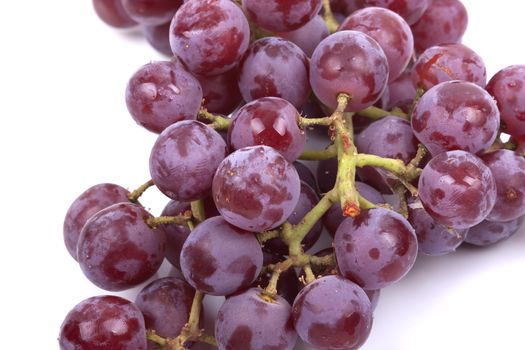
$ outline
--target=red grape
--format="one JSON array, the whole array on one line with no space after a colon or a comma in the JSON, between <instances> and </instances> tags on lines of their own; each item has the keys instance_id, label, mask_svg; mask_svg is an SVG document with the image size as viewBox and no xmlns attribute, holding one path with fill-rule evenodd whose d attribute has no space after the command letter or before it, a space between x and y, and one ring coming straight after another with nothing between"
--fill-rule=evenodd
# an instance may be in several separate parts
<instances>
[{"instance_id":1,"label":"red grape","mask_svg":"<svg viewBox=\"0 0 525 350\"><path fill-rule=\"evenodd\" d=\"M119 28L128 28L134 26L138 24L126 13L122 4L122 0L92 0L93 6L96 13L101 20L107 24L114 27Z\"/></svg>"},{"instance_id":2,"label":"red grape","mask_svg":"<svg viewBox=\"0 0 525 350\"><path fill-rule=\"evenodd\" d=\"M521 218L505 222L492 222L486 220L469 229L465 242L477 246L489 246L504 240L508 238L515 233L516 233L520 226L522 220Z\"/></svg>"},{"instance_id":3,"label":"red grape","mask_svg":"<svg viewBox=\"0 0 525 350\"><path fill-rule=\"evenodd\" d=\"M318 15L311 20L303 26L295 30L287 32L278 33L278 35L292 42L302 49L307 56L310 57L317 46L321 41L329 35L329 31L322 17Z\"/></svg>"},{"instance_id":4,"label":"red grape","mask_svg":"<svg viewBox=\"0 0 525 350\"><path fill-rule=\"evenodd\" d=\"M171 20L178 8L182 5L183 1L181 0L122 0L122 4L125 10L131 18L141 24L152 26L165 24Z\"/></svg>"},{"instance_id":5,"label":"red grape","mask_svg":"<svg viewBox=\"0 0 525 350\"><path fill-rule=\"evenodd\" d=\"M375 6L380 7L387 8L392 11L397 13L406 20L409 25L416 23L422 16L428 7L434 0L356 0L360 7L367 6Z\"/></svg>"}]
</instances>

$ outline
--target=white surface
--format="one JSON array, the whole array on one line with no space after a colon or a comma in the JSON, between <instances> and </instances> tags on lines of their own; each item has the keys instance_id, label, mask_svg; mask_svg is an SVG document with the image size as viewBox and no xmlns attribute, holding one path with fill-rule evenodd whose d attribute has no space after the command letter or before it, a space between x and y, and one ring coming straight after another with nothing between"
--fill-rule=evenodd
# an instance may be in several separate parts
<instances>
[{"instance_id":1,"label":"white surface","mask_svg":"<svg viewBox=\"0 0 525 350\"><path fill-rule=\"evenodd\" d=\"M136 32L117 32L99 22L92 10L90 1L0 1L0 90L1 116L0 136L2 221L0 232L0 260L1 278L0 318L2 325L2 349L28 348L57 349L57 337L60 325L68 310L85 298L105 292L94 287L86 280L63 246L62 225L64 214L75 197L91 185L101 182L114 182L132 188L148 179L148 158L155 136L135 125L126 111L123 95L127 79L141 65L159 57ZM525 234L523 230L512 239L487 250L464 249L454 255L441 258L422 258L403 281L383 291L371 336L363 350L404 350L525 349L523 330L525 310ZM517 1L501 0L496 4L491 1L464 1L470 13L470 24L463 41L485 59L490 76L503 66L525 62L525 51L522 42L524 5ZM152 190L142 201L157 214L166 201ZM132 299L137 291L124 294Z\"/></svg>"}]
</instances>

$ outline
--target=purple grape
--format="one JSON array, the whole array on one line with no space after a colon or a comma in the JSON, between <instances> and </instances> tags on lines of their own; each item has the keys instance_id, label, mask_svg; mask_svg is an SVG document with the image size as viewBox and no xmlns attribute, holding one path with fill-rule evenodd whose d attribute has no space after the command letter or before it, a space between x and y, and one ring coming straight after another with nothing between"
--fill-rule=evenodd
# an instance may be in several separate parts
<instances>
[{"instance_id":1,"label":"purple grape","mask_svg":"<svg viewBox=\"0 0 525 350\"><path fill-rule=\"evenodd\" d=\"M420 177L418 186L420 199L426 211L437 222L452 228L461 229L472 227L485 219L494 206L496 199L496 182L490 170L478 157L463 151L450 151L438 155L431 159L424 169Z\"/></svg>"},{"instance_id":2,"label":"purple grape","mask_svg":"<svg viewBox=\"0 0 525 350\"><path fill-rule=\"evenodd\" d=\"M126 102L128 110L137 123L152 132L159 133L175 122L183 120L195 120L201 105L202 95L202 89L197 79L190 74L181 63L176 61L162 61L149 63L139 69L131 78L126 89Z\"/></svg>"},{"instance_id":3,"label":"purple grape","mask_svg":"<svg viewBox=\"0 0 525 350\"><path fill-rule=\"evenodd\" d=\"M372 311L369 298L358 285L339 276L327 276L316 280L305 287L299 294L292 307L292 315L296 331L301 339L312 346L328 350L349 349L357 349L361 347L369 336L372 324Z\"/></svg>"},{"instance_id":4,"label":"purple grape","mask_svg":"<svg viewBox=\"0 0 525 350\"><path fill-rule=\"evenodd\" d=\"M378 7L370 7L352 13L340 26L338 30L353 30L362 32L368 35L376 41L384 51L388 62L389 70L389 82L392 82L400 76L407 66L413 54L414 46L414 41L410 27L402 17L390 10Z\"/></svg>"},{"instance_id":5,"label":"purple grape","mask_svg":"<svg viewBox=\"0 0 525 350\"><path fill-rule=\"evenodd\" d=\"M164 24L156 26L143 26L143 32L145 37L148 42L154 49L163 54L169 57L173 56L173 55L169 41L170 22Z\"/></svg>"},{"instance_id":6,"label":"purple grape","mask_svg":"<svg viewBox=\"0 0 525 350\"><path fill-rule=\"evenodd\" d=\"M354 281L366 289L379 289L395 283L407 274L414 264L417 255L418 247L417 237L414 230L403 216L393 211L381 208L360 211L359 215L353 218L347 218L339 226L334 237L334 244L338 266L342 276Z\"/></svg>"},{"instance_id":7,"label":"purple grape","mask_svg":"<svg viewBox=\"0 0 525 350\"><path fill-rule=\"evenodd\" d=\"M175 277L167 277L153 281L142 289L136 297L135 303L142 313L144 317L146 328L155 330L157 334L163 337L173 338L177 337L188 320L195 292L191 286L183 280Z\"/></svg>"},{"instance_id":8,"label":"purple grape","mask_svg":"<svg viewBox=\"0 0 525 350\"><path fill-rule=\"evenodd\" d=\"M310 169L305 165L298 161L294 161L293 164L297 171L299 176L300 180L303 181L307 184L318 193L317 184L317 182L314 175Z\"/></svg>"},{"instance_id":9,"label":"purple grape","mask_svg":"<svg viewBox=\"0 0 525 350\"><path fill-rule=\"evenodd\" d=\"M252 288L242 293L228 298L220 308L215 322L215 336L219 350L261 350L265 349L292 350L297 342L297 335L290 321L291 315L291 308L287 301L278 295L272 300L268 300L267 296L262 295L262 289ZM239 317L241 311L243 316Z\"/></svg>"},{"instance_id":10,"label":"purple grape","mask_svg":"<svg viewBox=\"0 0 525 350\"><path fill-rule=\"evenodd\" d=\"M297 107L301 106L307 100L310 93L310 87L308 77L309 64L308 58L302 50L295 44L287 40L275 37L267 37L258 40L252 43L243 57L240 64L239 88L245 101L249 102L264 97L281 97Z\"/></svg>"},{"instance_id":11,"label":"purple grape","mask_svg":"<svg viewBox=\"0 0 525 350\"><path fill-rule=\"evenodd\" d=\"M307 213L314 208L315 205L319 202L319 198L316 193L308 184L301 182L300 196L297 204L292 213L288 219L288 222L292 224L299 224ZM318 221L305 237L301 243L304 251L309 250L320 238L323 228L321 221ZM281 238L274 238L264 243L264 248L269 251L283 255L288 255L288 246L283 242Z\"/></svg>"},{"instance_id":12,"label":"purple grape","mask_svg":"<svg viewBox=\"0 0 525 350\"><path fill-rule=\"evenodd\" d=\"M357 4L361 6L374 6L379 7L386 8L398 14L405 19L408 24L411 25L417 22L421 18L425 11L432 2L434 0L356 0Z\"/></svg>"},{"instance_id":13,"label":"purple grape","mask_svg":"<svg viewBox=\"0 0 525 350\"><path fill-rule=\"evenodd\" d=\"M461 44L458 43L454 44L444 44L431 47L427 49L420 55L413 68L412 73L412 78L415 85L427 90L436 85L445 81L458 80L466 81L474 83L483 88L485 88L487 78L485 65L481 57L471 49Z\"/></svg>"},{"instance_id":14,"label":"purple grape","mask_svg":"<svg viewBox=\"0 0 525 350\"><path fill-rule=\"evenodd\" d=\"M421 98L414 109L412 116L412 127L417 138L430 152L434 156L446 151L459 150L475 153L485 150L492 145L497 136L500 122L498 109L494 100L485 90L470 82L450 81L436 85L425 93Z\"/></svg>"},{"instance_id":15,"label":"purple grape","mask_svg":"<svg viewBox=\"0 0 525 350\"><path fill-rule=\"evenodd\" d=\"M490 221L510 221L525 215L525 159L521 156L514 152L509 150L499 150L482 155L481 158L484 163L491 171L496 183L497 191L497 196L495 206L489 214L486 219Z\"/></svg>"},{"instance_id":16,"label":"purple grape","mask_svg":"<svg viewBox=\"0 0 525 350\"><path fill-rule=\"evenodd\" d=\"M233 121L228 133L229 144L235 150L250 146L263 145L272 147L283 155L288 161L293 162L298 158L303 151L306 143L306 136L303 130L299 129L298 122L299 114L295 107L285 100L277 97L265 97L253 101L245 105L235 112L233 116Z\"/></svg>"},{"instance_id":17,"label":"purple grape","mask_svg":"<svg viewBox=\"0 0 525 350\"><path fill-rule=\"evenodd\" d=\"M335 108L337 104L337 95L341 93L349 94L351 98L346 111L355 112L371 106L380 99L388 81L388 63L384 52L376 41L364 33L353 31L340 31L325 38L317 47L312 55L310 67L310 83L314 93L319 100L330 108Z\"/></svg>"},{"instance_id":18,"label":"purple grape","mask_svg":"<svg viewBox=\"0 0 525 350\"><path fill-rule=\"evenodd\" d=\"M293 303L299 291L301 284L294 268L290 268L280 274L278 282L276 286L277 294L287 300L291 304ZM267 268L262 270L263 271L252 285L254 287L266 288L272 276L273 272L271 269ZM263 251L263 266L266 267L271 264L276 264L285 260L285 257L274 253Z\"/></svg>"},{"instance_id":19,"label":"purple grape","mask_svg":"<svg viewBox=\"0 0 525 350\"><path fill-rule=\"evenodd\" d=\"M359 4L360 0L330 0L330 5L333 12L336 13L340 14L346 17L355 11L359 10L360 9L362 4Z\"/></svg>"},{"instance_id":20,"label":"purple grape","mask_svg":"<svg viewBox=\"0 0 525 350\"><path fill-rule=\"evenodd\" d=\"M378 290L364 290L364 291L367 295L371 303L371 306L373 312L376 308L380 298L381 290L377 289Z\"/></svg>"},{"instance_id":21,"label":"purple grape","mask_svg":"<svg viewBox=\"0 0 525 350\"><path fill-rule=\"evenodd\" d=\"M450 228L438 223L425 211L420 202L410 199L409 202L409 215L408 219L416 233L418 241L418 250L426 255L437 256L445 255L454 252L459 245L465 240L468 229L456 229Z\"/></svg>"},{"instance_id":22,"label":"purple grape","mask_svg":"<svg viewBox=\"0 0 525 350\"><path fill-rule=\"evenodd\" d=\"M333 237L339 226L344 220L346 217L342 213L340 203L335 203L326 213L323 217L323 224L327 229L329 234ZM355 181L356 187L359 194L369 201L375 204L381 204L386 202L384 198L381 193L374 188L367 184L359 181Z\"/></svg>"},{"instance_id":23,"label":"purple grape","mask_svg":"<svg viewBox=\"0 0 525 350\"><path fill-rule=\"evenodd\" d=\"M203 90L203 97L204 101L203 105L209 112L227 115L234 111L237 106L241 103L242 97L238 85L239 72L237 68L231 70L215 76L196 76Z\"/></svg>"},{"instance_id":24,"label":"purple grape","mask_svg":"<svg viewBox=\"0 0 525 350\"><path fill-rule=\"evenodd\" d=\"M134 26L138 24L132 19L129 16L124 9L122 5L122 0L93 0L92 3L95 11L99 18L104 22L109 25L113 27L120 28L128 28Z\"/></svg>"},{"instance_id":25,"label":"purple grape","mask_svg":"<svg viewBox=\"0 0 525 350\"><path fill-rule=\"evenodd\" d=\"M385 107L388 111L396 107L401 108L405 113L409 112L414 100L416 96L416 88L412 81L412 74L411 70L407 70L402 73L400 77L388 84L388 88L389 94L388 102Z\"/></svg>"},{"instance_id":26,"label":"purple grape","mask_svg":"<svg viewBox=\"0 0 525 350\"><path fill-rule=\"evenodd\" d=\"M173 53L181 59L191 72L202 75L215 75L227 72L236 66L249 45L250 33L249 24L241 9L230 0L201 0L199 1L190 1L183 4L177 12L171 24L170 41Z\"/></svg>"},{"instance_id":27,"label":"purple grape","mask_svg":"<svg viewBox=\"0 0 525 350\"><path fill-rule=\"evenodd\" d=\"M414 36L416 52L422 52L428 48L439 44L456 43L460 42L462 37L466 30L468 23L468 14L464 5L458 0L431 0L426 10L418 21L412 25L412 31Z\"/></svg>"},{"instance_id":28,"label":"purple grape","mask_svg":"<svg viewBox=\"0 0 525 350\"><path fill-rule=\"evenodd\" d=\"M155 143L151 152L149 164L151 176L156 186L168 197L179 201L192 201L204 198L210 191L214 174L217 168L227 153L226 143L216 131L197 121L183 121L174 124L163 131Z\"/></svg>"},{"instance_id":29,"label":"purple grape","mask_svg":"<svg viewBox=\"0 0 525 350\"><path fill-rule=\"evenodd\" d=\"M63 227L63 232L64 242L68 251L75 260L77 260L77 246L79 237L82 229L88 219L101 210L106 208L114 204L122 202L129 202L128 196L130 192L118 185L107 183L103 183L91 187L82 193L71 205L66 214Z\"/></svg>"},{"instance_id":30,"label":"purple grape","mask_svg":"<svg viewBox=\"0 0 525 350\"><path fill-rule=\"evenodd\" d=\"M295 30L287 32L278 33L278 35L296 44L308 57L312 56L313 52L319 43L330 34L328 29L322 17L318 15L311 20L303 26Z\"/></svg>"},{"instance_id":31,"label":"purple grape","mask_svg":"<svg viewBox=\"0 0 525 350\"><path fill-rule=\"evenodd\" d=\"M249 18L259 26L270 31L277 32L288 32L299 28L303 26L319 13L322 6L322 0L268 0L264 1L256 0L243 0L242 5Z\"/></svg>"},{"instance_id":32,"label":"purple grape","mask_svg":"<svg viewBox=\"0 0 525 350\"><path fill-rule=\"evenodd\" d=\"M143 317L139 309L129 301L117 296L96 296L85 300L75 306L67 315L61 326L59 338L60 350L147 350L146 330Z\"/></svg>"},{"instance_id":33,"label":"purple grape","mask_svg":"<svg viewBox=\"0 0 525 350\"><path fill-rule=\"evenodd\" d=\"M152 229L144 221L152 216L142 207L131 203L119 203L102 210L90 218L84 226L79 239L77 253L80 266L87 278L100 288L111 291L121 291L135 286L147 280L157 272L164 259L166 242L165 235L162 229Z\"/></svg>"},{"instance_id":34,"label":"purple grape","mask_svg":"<svg viewBox=\"0 0 525 350\"><path fill-rule=\"evenodd\" d=\"M187 225L180 225L172 223L163 225L162 227L165 232L166 238L166 249L165 256L169 262L180 270L180 256L183 244L190 235L191 231ZM186 211L191 209L190 204L191 203L174 201L172 200L165 207L161 215L164 216L176 216L181 215Z\"/></svg>"},{"instance_id":35,"label":"purple grape","mask_svg":"<svg viewBox=\"0 0 525 350\"><path fill-rule=\"evenodd\" d=\"M409 122L396 116L388 116L373 123L364 130L356 137L355 142L357 148L360 153L364 153L376 155L382 157L400 159L406 164L417 154L418 142L415 137ZM377 188L384 193L391 193L390 188L399 181L384 169L369 167L364 167L358 170L358 174L363 181Z\"/></svg>"},{"instance_id":36,"label":"purple grape","mask_svg":"<svg viewBox=\"0 0 525 350\"><path fill-rule=\"evenodd\" d=\"M332 158L324 160L318 162L318 166L316 172L318 186L321 192L322 193L326 193L330 191L334 187L336 180L337 175L338 163L337 158Z\"/></svg>"},{"instance_id":37,"label":"purple grape","mask_svg":"<svg viewBox=\"0 0 525 350\"><path fill-rule=\"evenodd\" d=\"M263 256L261 248L255 236L251 233L228 224L220 215L212 218L207 219L196 227L185 242L182 249L180 263L185 278L194 288L207 294L216 295L227 295L232 294L250 286L257 277L262 268Z\"/></svg>"},{"instance_id":38,"label":"purple grape","mask_svg":"<svg viewBox=\"0 0 525 350\"><path fill-rule=\"evenodd\" d=\"M251 231L259 232L279 226L291 215L299 199L300 193L300 181L296 169L282 155L272 148L267 146L255 146L241 149L229 155L220 165L213 180L213 197L217 208L226 221L238 227Z\"/></svg>"},{"instance_id":39,"label":"purple grape","mask_svg":"<svg viewBox=\"0 0 525 350\"><path fill-rule=\"evenodd\" d=\"M178 8L182 5L183 1L181 0L122 0L122 4L125 10L132 19L141 24L152 26L161 25L170 21L173 17Z\"/></svg>"},{"instance_id":40,"label":"purple grape","mask_svg":"<svg viewBox=\"0 0 525 350\"><path fill-rule=\"evenodd\" d=\"M502 121L506 124L505 132L513 136L520 136L525 135L525 65L514 65L503 69L491 78L487 86L487 91L496 99L498 107L500 111Z\"/></svg>"},{"instance_id":41,"label":"purple grape","mask_svg":"<svg viewBox=\"0 0 525 350\"><path fill-rule=\"evenodd\" d=\"M521 218L505 222L497 222L483 221L477 225L469 229L465 242L477 246L489 246L504 240L508 238L518 231L521 221Z\"/></svg>"}]
</instances>

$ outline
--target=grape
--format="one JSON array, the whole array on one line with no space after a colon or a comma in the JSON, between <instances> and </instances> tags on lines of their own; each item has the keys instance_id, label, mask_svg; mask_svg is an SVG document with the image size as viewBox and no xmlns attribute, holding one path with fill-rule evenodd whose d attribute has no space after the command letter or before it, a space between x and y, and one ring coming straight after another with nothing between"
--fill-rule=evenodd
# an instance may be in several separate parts
<instances>
[{"instance_id":1,"label":"grape","mask_svg":"<svg viewBox=\"0 0 525 350\"><path fill-rule=\"evenodd\" d=\"M147 329L154 329L157 334L163 337L175 338L180 334L182 329L188 320L195 292L191 286L183 280L175 277L167 277L153 281L142 289L137 296L135 303L142 313L144 317L145 323Z\"/></svg>"},{"instance_id":2,"label":"grape","mask_svg":"<svg viewBox=\"0 0 525 350\"><path fill-rule=\"evenodd\" d=\"M388 116L373 123L369 126L356 137L355 142L357 149L362 153L366 153L376 155L382 157L400 159L406 164L416 155L418 142L413 133L409 122L396 116ZM390 187L395 185L398 181L388 171L378 168L368 167L364 167L358 170L359 175L362 180L375 187L384 193L391 193Z\"/></svg>"},{"instance_id":3,"label":"grape","mask_svg":"<svg viewBox=\"0 0 525 350\"><path fill-rule=\"evenodd\" d=\"M278 33L276 34L294 43L309 57L310 57L317 46L321 41L329 35L328 29L322 17L318 15L311 20L303 26L295 30L287 32Z\"/></svg>"},{"instance_id":4,"label":"grape","mask_svg":"<svg viewBox=\"0 0 525 350\"><path fill-rule=\"evenodd\" d=\"M122 4L125 10L132 19L141 24L152 26L165 24L171 20L178 8L182 5L183 1L181 0L122 0Z\"/></svg>"},{"instance_id":5,"label":"grape","mask_svg":"<svg viewBox=\"0 0 525 350\"><path fill-rule=\"evenodd\" d=\"M517 219L506 222L493 222L485 220L468 230L467 239L464 241L470 244L478 246L489 246L504 240L517 232L521 223L522 219Z\"/></svg>"},{"instance_id":6,"label":"grape","mask_svg":"<svg viewBox=\"0 0 525 350\"><path fill-rule=\"evenodd\" d=\"M308 73L309 65L308 58L302 50L295 44L287 40L274 37L269 37L260 39L252 43L242 59L240 65L239 87L244 100L248 102L260 98L269 96L280 97L288 101L292 104L297 107L301 106L307 100L310 93L310 87L308 79Z\"/></svg>"},{"instance_id":7,"label":"grape","mask_svg":"<svg viewBox=\"0 0 525 350\"><path fill-rule=\"evenodd\" d=\"M412 108L413 101L416 96L416 88L412 81L412 74L411 70L407 70L402 73L400 77L393 81L389 83L387 88L389 92L388 102L385 107L388 111L396 107L401 108L405 113L409 113L411 106Z\"/></svg>"},{"instance_id":8,"label":"grape","mask_svg":"<svg viewBox=\"0 0 525 350\"><path fill-rule=\"evenodd\" d=\"M412 25L412 31L414 36L416 52L422 52L428 48L438 44L455 43L460 42L463 35L466 30L468 23L468 14L464 5L458 0L432 0L420 19Z\"/></svg>"},{"instance_id":9,"label":"grape","mask_svg":"<svg viewBox=\"0 0 525 350\"><path fill-rule=\"evenodd\" d=\"M250 31L248 22L241 9L230 0L201 0L199 1L190 1L183 4L177 12L171 24L170 37L170 42L173 53L181 59L191 72L202 75L215 75L227 72L236 66L249 45Z\"/></svg>"},{"instance_id":10,"label":"grape","mask_svg":"<svg viewBox=\"0 0 525 350\"><path fill-rule=\"evenodd\" d=\"M342 93L348 94L352 97L346 110L354 112L361 110L372 105L379 100L386 86L388 79L388 63L384 52L376 41L364 33L353 31L340 31L325 38L317 47L312 55L310 67L310 82L314 93L320 101L334 110L337 105L337 94Z\"/></svg>"},{"instance_id":11,"label":"grape","mask_svg":"<svg viewBox=\"0 0 525 350\"><path fill-rule=\"evenodd\" d=\"M372 310L373 311L375 310L379 301L381 290L377 289L378 290L364 290L368 297L370 301Z\"/></svg>"},{"instance_id":12,"label":"grape","mask_svg":"<svg viewBox=\"0 0 525 350\"><path fill-rule=\"evenodd\" d=\"M481 158L488 167L492 173L496 182L497 192L497 196L495 206L489 214L486 219L490 221L511 221L525 215L525 159L514 152L509 150L498 150L493 152L482 155Z\"/></svg>"},{"instance_id":13,"label":"grape","mask_svg":"<svg viewBox=\"0 0 525 350\"><path fill-rule=\"evenodd\" d=\"M334 236L337 229L341 223L346 217L342 213L340 203L335 203L326 213L323 217L323 223L332 237ZM381 204L386 202L383 196L374 188L364 182L356 181L355 183L358 193L363 197L372 203L377 204Z\"/></svg>"},{"instance_id":14,"label":"grape","mask_svg":"<svg viewBox=\"0 0 525 350\"><path fill-rule=\"evenodd\" d=\"M220 215L205 220L194 229L183 245L180 262L183 274L188 283L198 290L210 295L228 295L236 292L251 285L261 270L263 262L263 256L261 248L255 236L251 233L230 225Z\"/></svg>"},{"instance_id":15,"label":"grape","mask_svg":"<svg viewBox=\"0 0 525 350\"><path fill-rule=\"evenodd\" d=\"M316 280L305 287L299 294L292 307L292 315L296 331L301 339L314 347L328 350L349 349L358 349L367 339L371 330L372 320L372 312L369 298L358 285L339 276L327 276Z\"/></svg>"},{"instance_id":16,"label":"grape","mask_svg":"<svg viewBox=\"0 0 525 350\"><path fill-rule=\"evenodd\" d=\"M146 330L143 317L139 309L129 301L117 296L96 296L85 300L75 306L67 315L61 326L59 338L60 350L147 350Z\"/></svg>"},{"instance_id":17,"label":"grape","mask_svg":"<svg viewBox=\"0 0 525 350\"><path fill-rule=\"evenodd\" d=\"M237 67L231 70L215 76L196 76L203 90L203 97L204 101L203 105L209 112L221 114L228 114L234 111L237 106L241 103L242 97L238 85L239 73Z\"/></svg>"},{"instance_id":18,"label":"grape","mask_svg":"<svg viewBox=\"0 0 525 350\"><path fill-rule=\"evenodd\" d=\"M303 26L319 13L322 6L322 0L268 0L264 1L256 0L243 0L242 5L249 18L259 26L270 31L277 32L285 32L294 30Z\"/></svg>"},{"instance_id":19,"label":"grape","mask_svg":"<svg viewBox=\"0 0 525 350\"><path fill-rule=\"evenodd\" d=\"M340 26L338 30L354 30L362 32L368 35L376 41L384 51L388 62L389 70L389 83L398 78L406 68L413 53L414 42L411 30L409 26L403 18L394 12L387 9L376 7L370 7L352 13Z\"/></svg>"},{"instance_id":20,"label":"grape","mask_svg":"<svg viewBox=\"0 0 525 350\"><path fill-rule=\"evenodd\" d=\"M217 208L226 221L238 227L251 231L259 232L279 226L291 215L299 199L300 193L300 181L296 169L282 155L272 148L267 146L254 146L241 149L229 155L220 165L213 180L213 196Z\"/></svg>"},{"instance_id":21,"label":"grape","mask_svg":"<svg viewBox=\"0 0 525 350\"><path fill-rule=\"evenodd\" d=\"M100 211L89 219L82 229L79 239L77 253L80 266L87 278L100 288L111 291L121 291L137 285L147 280L157 272L164 258L166 241L163 229L152 229L144 221L152 216L141 206L130 203L118 203Z\"/></svg>"},{"instance_id":22,"label":"grape","mask_svg":"<svg viewBox=\"0 0 525 350\"><path fill-rule=\"evenodd\" d=\"M360 0L330 0L330 4L331 8L334 13L334 14L338 13L342 15L347 16L361 8L361 4L359 4Z\"/></svg>"},{"instance_id":23,"label":"grape","mask_svg":"<svg viewBox=\"0 0 525 350\"><path fill-rule=\"evenodd\" d=\"M500 122L498 109L496 103L486 91L473 83L457 81L450 81L436 85L425 93L414 108L412 119L412 127L417 138L430 152L434 156L443 152L454 150L462 150L473 153L481 152L491 146L497 136Z\"/></svg>"},{"instance_id":24,"label":"grape","mask_svg":"<svg viewBox=\"0 0 525 350\"><path fill-rule=\"evenodd\" d=\"M478 157L463 151L452 151L442 153L432 158L424 169L420 177L418 186L420 199L426 211L437 222L452 228L461 229L472 227L485 219L494 206L496 199L496 182L490 170Z\"/></svg>"},{"instance_id":25,"label":"grape","mask_svg":"<svg viewBox=\"0 0 525 350\"><path fill-rule=\"evenodd\" d=\"M176 61L162 61L149 63L139 69L131 78L126 89L126 102L128 110L137 123L152 132L159 133L175 122L183 120L195 120L199 111L202 98L202 89L197 79L190 74L181 63Z\"/></svg>"},{"instance_id":26,"label":"grape","mask_svg":"<svg viewBox=\"0 0 525 350\"><path fill-rule=\"evenodd\" d=\"M337 175L338 163L337 158L332 158L324 160L318 162L318 166L316 172L317 181L319 189L320 189L321 193L326 193L330 191L334 187L336 180Z\"/></svg>"},{"instance_id":27,"label":"grape","mask_svg":"<svg viewBox=\"0 0 525 350\"><path fill-rule=\"evenodd\" d=\"M230 146L235 150L250 146L263 145L270 146L281 153L288 161L292 162L296 160L303 151L306 143L306 136L303 130L299 129L298 122L299 113L290 103L283 99L275 97L263 97L245 105L235 112L228 136Z\"/></svg>"},{"instance_id":28,"label":"grape","mask_svg":"<svg viewBox=\"0 0 525 350\"><path fill-rule=\"evenodd\" d=\"M170 198L181 201L194 201L205 197L210 191L214 174L217 168L228 152L225 142L217 132L198 121L183 121L174 124L163 131L155 143L151 152L149 165L152 179L157 187Z\"/></svg>"},{"instance_id":29,"label":"grape","mask_svg":"<svg viewBox=\"0 0 525 350\"><path fill-rule=\"evenodd\" d=\"M298 161L294 161L293 164L298 173L300 180L306 183L307 184L318 193L317 184L315 177L312 172L307 166L302 163Z\"/></svg>"},{"instance_id":30,"label":"grape","mask_svg":"<svg viewBox=\"0 0 525 350\"><path fill-rule=\"evenodd\" d=\"M502 121L506 124L505 132L514 136L525 136L525 65L515 65L504 68L491 78L487 86L487 91L496 99L498 107L500 111Z\"/></svg>"},{"instance_id":31,"label":"grape","mask_svg":"<svg viewBox=\"0 0 525 350\"><path fill-rule=\"evenodd\" d=\"M466 81L474 83L485 89L486 82L486 70L485 65L481 57L472 50L464 45L458 43L454 44L444 44L431 47L425 50L419 57L413 68L412 73L413 82L417 86L427 90L436 85L445 81L458 80Z\"/></svg>"},{"instance_id":32,"label":"grape","mask_svg":"<svg viewBox=\"0 0 525 350\"><path fill-rule=\"evenodd\" d=\"M63 227L63 235L65 244L68 251L75 260L77 260L77 247L78 241L82 228L89 218L101 210L113 204L124 202L129 202L128 196L130 192L118 185L107 183L103 183L91 187L85 191L78 197L74 201L69 208L66 214Z\"/></svg>"},{"instance_id":33,"label":"grape","mask_svg":"<svg viewBox=\"0 0 525 350\"><path fill-rule=\"evenodd\" d=\"M170 22L164 24L156 26L143 26L143 32L145 37L149 44L155 49L161 53L169 57L173 55L169 41Z\"/></svg>"},{"instance_id":34,"label":"grape","mask_svg":"<svg viewBox=\"0 0 525 350\"><path fill-rule=\"evenodd\" d=\"M361 7L366 6L374 6L386 8L398 14L405 19L408 24L411 25L417 22L423 15L425 11L432 2L434 0L355 0Z\"/></svg>"},{"instance_id":35,"label":"grape","mask_svg":"<svg viewBox=\"0 0 525 350\"><path fill-rule=\"evenodd\" d=\"M288 219L288 222L292 224L299 224L307 213L319 202L319 198L316 193L308 184L301 182L301 188L299 200L294 210ZM304 251L309 250L319 239L321 235L323 227L321 221L318 221L308 233L301 242ZM274 238L264 243L264 248L269 251L284 255L288 255L288 246L283 242L281 238Z\"/></svg>"},{"instance_id":36,"label":"grape","mask_svg":"<svg viewBox=\"0 0 525 350\"><path fill-rule=\"evenodd\" d=\"M271 300L266 296L262 295L262 290L258 288L252 288L242 293L228 298L220 308L215 322L215 335L219 350L262 350L266 349L293 350L297 340L297 335L290 321L291 313L291 308L287 301L278 295ZM242 309L242 316L238 313Z\"/></svg>"},{"instance_id":37,"label":"grape","mask_svg":"<svg viewBox=\"0 0 525 350\"><path fill-rule=\"evenodd\" d=\"M124 9L122 5L122 0L93 0L92 3L95 11L98 16L102 21L111 26L118 28L130 28L138 24L132 19L129 16Z\"/></svg>"},{"instance_id":38,"label":"grape","mask_svg":"<svg viewBox=\"0 0 525 350\"><path fill-rule=\"evenodd\" d=\"M379 289L395 283L408 273L414 264L417 255L418 245L414 230L403 216L393 211L381 208L363 210L357 217L345 219L339 226L334 237L334 245L339 269L344 277L354 281L366 289Z\"/></svg>"},{"instance_id":39,"label":"grape","mask_svg":"<svg viewBox=\"0 0 525 350\"><path fill-rule=\"evenodd\" d=\"M434 219L425 211L420 202L413 199L409 199L409 215L408 220L413 227L417 235L419 251L427 255L436 256L445 255L454 252L459 245L465 240L468 229L457 229L449 228L434 221Z\"/></svg>"}]
</instances>

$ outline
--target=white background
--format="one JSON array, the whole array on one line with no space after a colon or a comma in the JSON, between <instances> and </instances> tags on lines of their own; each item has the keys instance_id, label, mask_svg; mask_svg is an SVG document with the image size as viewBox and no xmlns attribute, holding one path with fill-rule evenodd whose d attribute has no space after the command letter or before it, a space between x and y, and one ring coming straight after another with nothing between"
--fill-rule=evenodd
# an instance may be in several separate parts
<instances>
[{"instance_id":1,"label":"white background","mask_svg":"<svg viewBox=\"0 0 525 350\"><path fill-rule=\"evenodd\" d=\"M127 113L124 101L124 90L128 77L141 65L161 57L147 45L138 32L118 32L101 23L92 10L90 1L53 0L37 1L0 1L0 196L1 200L0 251L0 293L1 349L56 349L59 327L68 310L85 298L106 293L94 287L85 279L76 263L68 254L62 242L63 217L71 202L85 189L100 182L114 182L133 189L148 179L148 156L156 136L135 125ZM383 291L370 338L363 350L476 349L525 349L525 233L523 229L515 237L490 249L462 249L454 255L441 258L421 258L403 281ZM523 19L525 6L517 1L473 1L464 1L470 13L470 24L463 41L484 58L490 76L507 65L525 62ZM157 215L166 201L153 190L142 201ZM123 294L134 299L136 290Z\"/></svg>"}]
</instances>

